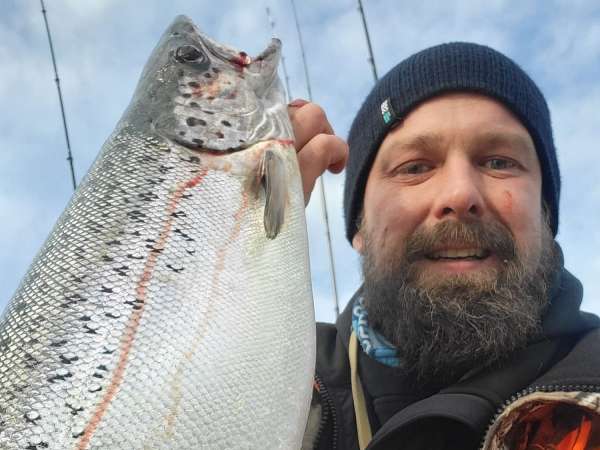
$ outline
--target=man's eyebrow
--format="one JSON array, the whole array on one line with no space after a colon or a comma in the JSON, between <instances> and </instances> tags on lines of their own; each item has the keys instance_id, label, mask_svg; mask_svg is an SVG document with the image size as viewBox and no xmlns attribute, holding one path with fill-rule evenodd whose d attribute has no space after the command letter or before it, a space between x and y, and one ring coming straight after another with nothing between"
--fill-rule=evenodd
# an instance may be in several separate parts
<instances>
[{"instance_id":1,"label":"man's eyebrow","mask_svg":"<svg viewBox=\"0 0 600 450\"><path fill-rule=\"evenodd\" d=\"M491 149L495 149L503 147L507 147L513 149L525 151L530 150L535 154L535 147L532 141L529 137L522 134L509 131L488 131L477 134L473 137L472 144L478 147L483 147Z\"/></svg>"},{"instance_id":2,"label":"man's eyebrow","mask_svg":"<svg viewBox=\"0 0 600 450\"><path fill-rule=\"evenodd\" d=\"M529 136L506 130L492 130L475 133L470 139L469 146L475 148L484 148L490 150L505 148L526 152L530 149L532 156L536 154L534 144ZM426 133L421 133L404 137L396 141L390 146L390 150L397 151L419 151L434 152L445 145L445 141L444 137L441 133L431 132Z\"/></svg>"},{"instance_id":3,"label":"man's eyebrow","mask_svg":"<svg viewBox=\"0 0 600 450\"><path fill-rule=\"evenodd\" d=\"M430 133L424 133L408 136L394 143L392 147L395 150L404 150L402 151L412 150L431 151L441 146L444 141L442 134L432 132Z\"/></svg>"}]
</instances>

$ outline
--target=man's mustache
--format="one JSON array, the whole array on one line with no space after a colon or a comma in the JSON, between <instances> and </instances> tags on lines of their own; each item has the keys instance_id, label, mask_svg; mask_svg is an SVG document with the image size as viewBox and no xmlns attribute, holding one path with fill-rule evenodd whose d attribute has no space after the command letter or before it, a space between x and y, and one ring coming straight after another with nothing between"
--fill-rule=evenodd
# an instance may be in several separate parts
<instances>
[{"instance_id":1,"label":"man's mustache","mask_svg":"<svg viewBox=\"0 0 600 450\"><path fill-rule=\"evenodd\" d=\"M409 264L426 258L430 258L433 254L442 250L455 249L481 249L486 256L494 255L501 261L509 262L517 258L517 249L513 235L506 226L497 221L467 221L445 220L428 229L420 228L406 239L405 258Z\"/></svg>"}]
</instances>

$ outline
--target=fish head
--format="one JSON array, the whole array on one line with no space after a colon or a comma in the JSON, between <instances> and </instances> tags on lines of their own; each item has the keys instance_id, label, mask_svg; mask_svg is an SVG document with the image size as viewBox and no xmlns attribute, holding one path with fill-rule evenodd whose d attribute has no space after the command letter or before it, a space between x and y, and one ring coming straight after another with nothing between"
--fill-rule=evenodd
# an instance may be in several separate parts
<instances>
[{"instance_id":1,"label":"fish head","mask_svg":"<svg viewBox=\"0 0 600 450\"><path fill-rule=\"evenodd\" d=\"M164 33L148 62L144 70L134 98L138 114L156 133L173 142L194 150L226 153L244 149L258 142L271 139L292 139L293 135L287 113L285 94L277 74L277 68L281 51L281 42L275 38L262 53L253 58L245 53L216 42L204 34L186 16L178 16Z\"/></svg>"}]
</instances>

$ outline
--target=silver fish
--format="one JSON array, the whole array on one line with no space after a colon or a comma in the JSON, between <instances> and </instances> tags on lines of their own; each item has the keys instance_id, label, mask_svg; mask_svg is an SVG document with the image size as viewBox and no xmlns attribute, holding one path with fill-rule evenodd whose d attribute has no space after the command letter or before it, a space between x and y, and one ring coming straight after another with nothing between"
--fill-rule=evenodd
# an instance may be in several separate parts
<instances>
[{"instance_id":1,"label":"silver fish","mask_svg":"<svg viewBox=\"0 0 600 450\"><path fill-rule=\"evenodd\" d=\"M0 449L299 449L309 408L315 353L314 316L309 274L303 196L291 129L277 72L281 44L276 39L255 59L213 41L199 31L188 18L181 16L166 30L145 67L131 103L41 249L0 320Z\"/></svg>"}]
</instances>

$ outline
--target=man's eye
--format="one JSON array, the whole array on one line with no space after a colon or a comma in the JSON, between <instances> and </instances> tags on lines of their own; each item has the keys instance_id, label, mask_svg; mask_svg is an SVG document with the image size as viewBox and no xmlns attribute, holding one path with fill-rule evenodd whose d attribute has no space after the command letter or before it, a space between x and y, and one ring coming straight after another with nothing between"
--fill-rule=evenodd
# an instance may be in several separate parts
<instances>
[{"instance_id":1,"label":"man's eye","mask_svg":"<svg viewBox=\"0 0 600 450\"><path fill-rule=\"evenodd\" d=\"M398 168L396 172L401 174L410 175L415 175L424 173L430 170L431 166L425 163L417 162L413 163L408 163L403 165Z\"/></svg>"},{"instance_id":2,"label":"man's eye","mask_svg":"<svg viewBox=\"0 0 600 450\"><path fill-rule=\"evenodd\" d=\"M485 161L484 166L490 169L497 170L505 170L510 169L515 167L517 165L512 161L507 159L497 158L493 158Z\"/></svg>"}]
</instances>

